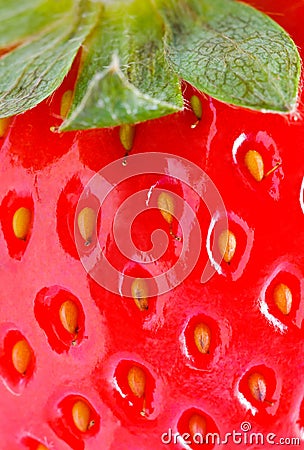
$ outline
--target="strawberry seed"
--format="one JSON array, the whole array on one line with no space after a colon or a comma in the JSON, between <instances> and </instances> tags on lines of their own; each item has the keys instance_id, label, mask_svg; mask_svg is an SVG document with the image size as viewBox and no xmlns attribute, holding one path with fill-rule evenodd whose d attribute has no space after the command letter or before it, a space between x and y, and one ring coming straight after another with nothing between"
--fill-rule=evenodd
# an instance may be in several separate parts
<instances>
[{"instance_id":1,"label":"strawberry seed","mask_svg":"<svg viewBox=\"0 0 304 450\"><path fill-rule=\"evenodd\" d=\"M255 150L250 150L246 153L245 158L245 164L248 170L252 176L256 181L261 181L264 177L264 162L262 157L260 153Z\"/></svg>"},{"instance_id":2,"label":"strawberry seed","mask_svg":"<svg viewBox=\"0 0 304 450\"><path fill-rule=\"evenodd\" d=\"M19 374L25 375L31 362L32 356L32 351L29 345L25 339L20 339L22 340L17 341L13 347L12 350L12 362L14 367Z\"/></svg>"},{"instance_id":3,"label":"strawberry seed","mask_svg":"<svg viewBox=\"0 0 304 450\"><path fill-rule=\"evenodd\" d=\"M144 396L146 384L146 376L143 370L143 369L138 366L133 366L129 369L127 377L128 381L128 384L132 392L136 397L141 398Z\"/></svg>"},{"instance_id":4,"label":"strawberry seed","mask_svg":"<svg viewBox=\"0 0 304 450\"><path fill-rule=\"evenodd\" d=\"M189 429L191 436L198 435L204 437L206 434L206 428L207 428L205 419L202 415L198 414L194 414L190 417L189 422Z\"/></svg>"},{"instance_id":5,"label":"strawberry seed","mask_svg":"<svg viewBox=\"0 0 304 450\"><path fill-rule=\"evenodd\" d=\"M287 315L290 313L292 305L292 294L289 288L285 284L281 283L275 287L274 292L274 301L279 310L285 315Z\"/></svg>"},{"instance_id":6,"label":"strawberry seed","mask_svg":"<svg viewBox=\"0 0 304 450\"><path fill-rule=\"evenodd\" d=\"M21 207L15 211L13 218L12 225L14 234L18 239L22 240L26 240L27 237L30 229L32 215L31 211L27 208L23 207Z\"/></svg>"},{"instance_id":7,"label":"strawberry seed","mask_svg":"<svg viewBox=\"0 0 304 450\"><path fill-rule=\"evenodd\" d=\"M132 282L131 289L131 293L135 303L141 312L142 311L148 310L149 306L148 299L148 288L146 282L143 280L145 279L137 278Z\"/></svg>"},{"instance_id":8,"label":"strawberry seed","mask_svg":"<svg viewBox=\"0 0 304 450\"><path fill-rule=\"evenodd\" d=\"M48 448L42 444L40 442L36 448L36 450L48 450Z\"/></svg>"},{"instance_id":9,"label":"strawberry seed","mask_svg":"<svg viewBox=\"0 0 304 450\"><path fill-rule=\"evenodd\" d=\"M72 90L69 90L65 91L63 95L62 95L60 107L60 116L63 118L65 118L68 114L72 102L73 92Z\"/></svg>"},{"instance_id":10,"label":"strawberry seed","mask_svg":"<svg viewBox=\"0 0 304 450\"><path fill-rule=\"evenodd\" d=\"M59 312L60 320L65 330L72 334L77 334L78 330L78 323L79 313L77 305L71 300L67 300L61 304Z\"/></svg>"},{"instance_id":11,"label":"strawberry seed","mask_svg":"<svg viewBox=\"0 0 304 450\"><path fill-rule=\"evenodd\" d=\"M85 245L88 246L90 245L92 241L92 237L95 229L96 223L96 215L95 211L91 208L90 207L86 207L82 209L78 215L78 221L77 219L79 231L81 235L85 242Z\"/></svg>"},{"instance_id":12,"label":"strawberry seed","mask_svg":"<svg viewBox=\"0 0 304 450\"><path fill-rule=\"evenodd\" d=\"M223 258L226 263L230 263L235 253L237 244L235 235L229 230L225 230L219 235L218 245L220 252Z\"/></svg>"},{"instance_id":13,"label":"strawberry seed","mask_svg":"<svg viewBox=\"0 0 304 450\"><path fill-rule=\"evenodd\" d=\"M173 218L174 214L174 203L173 199L171 195L165 192L163 192L158 196L157 203L158 207L162 215L166 222L170 225L170 230L169 228L170 235L174 237L175 240L181 241L181 239L179 236L175 235L172 229Z\"/></svg>"},{"instance_id":14,"label":"strawberry seed","mask_svg":"<svg viewBox=\"0 0 304 450\"><path fill-rule=\"evenodd\" d=\"M248 380L248 384L250 392L254 399L260 402L264 402L265 401L267 388L266 382L264 376L259 373L255 372L250 375L250 376Z\"/></svg>"},{"instance_id":15,"label":"strawberry seed","mask_svg":"<svg viewBox=\"0 0 304 450\"><path fill-rule=\"evenodd\" d=\"M197 119L197 120L193 125L192 123L191 128L195 128L198 124L202 117L202 113L203 113L202 109L202 105L201 101L198 96L194 95L190 97L190 103L192 110L195 115Z\"/></svg>"},{"instance_id":16,"label":"strawberry seed","mask_svg":"<svg viewBox=\"0 0 304 450\"><path fill-rule=\"evenodd\" d=\"M166 221L167 223L171 224L173 220L174 208L174 204L172 196L168 193L162 192L158 197L157 204L160 211L163 217Z\"/></svg>"},{"instance_id":17,"label":"strawberry seed","mask_svg":"<svg viewBox=\"0 0 304 450\"><path fill-rule=\"evenodd\" d=\"M89 430L91 425L91 410L89 406L86 402L82 400L77 400L74 404L72 408L72 415L73 421L77 429L82 432L85 432Z\"/></svg>"},{"instance_id":18,"label":"strawberry seed","mask_svg":"<svg viewBox=\"0 0 304 450\"><path fill-rule=\"evenodd\" d=\"M8 129L10 122L10 118L0 118L0 138L4 137Z\"/></svg>"},{"instance_id":19,"label":"strawberry seed","mask_svg":"<svg viewBox=\"0 0 304 450\"><path fill-rule=\"evenodd\" d=\"M209 353L209 351L211 340L211 331L209 327L209 326L204 323L200 323L195 327L194 332L194 340L197 348L201 353L205 354Z\"/></svg>"},{"instance_id":20,"label":"strawberry seed","mask_svg":"<svg viewBox=\"0 0 304 450\"><path fill-rule=\"evenodd\" d=\"M135 135L135 125L131 124L122 124L119 129L119 135L120 141L125 150L126 150L127 154L131 151L133 146Z\"/></svg>"}]
</instances>

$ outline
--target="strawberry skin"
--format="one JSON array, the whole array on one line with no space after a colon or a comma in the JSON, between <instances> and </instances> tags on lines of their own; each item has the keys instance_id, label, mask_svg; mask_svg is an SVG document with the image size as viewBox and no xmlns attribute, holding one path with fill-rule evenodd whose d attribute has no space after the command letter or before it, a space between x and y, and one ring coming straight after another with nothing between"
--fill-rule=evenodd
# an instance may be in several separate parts
<instances>
[{"instance_id":1,"label":"strawberry skin","mask_svg":"<svg viewBox=\"0 0 304 450\"><path fill-rule=\"evenodd\" d=\"M167 293L147 299L149 308L141 310L133 299L114 294L103 288L85 271L76 249L73 235L77 203L84 188L94 174L125 154L117 128L55 133L49 129L60 125L60 104L63 94L74 86L73 71L52 97L31 110L13 118L1 139L0 236L2 299L0 303L0 449L55 450L133 450L221 448L273 448L266 438L271 432L279 438L302 438L304 425L303 350L304 195L303 191L304 163L302 152L304 141L303 102L301 97L296 117L289 117L234 108L202 95L185 83L183 93L186 100L197 94L202 102L203 115L195 127L196 117L190 108L169 116L136 125L136 133L130 157L140 153L165 152L195 163L213 180L225 204L229 226L236 237L236 251L230 262L221 261L222 274L217 273L204 285L199 280L208 257L205 246L210 219L206 207L191 190L167 177L143 176L116 189L102 207L97 223L99 238L105 245L106 255L117 269L134 277L157 276L178 260L182 243L177 241L182 229L173 221L171 226L158 210L145 213L135 221L132 231L134 243L145 251L151 247L151 233L159 228L168 236L168 247L161 260L146 265L132 264L118 250L113 240L113 216L120 205L139 189L149 189L156 183L163 189L170 190L194 205L203 235L203 244L198 263L183 283ZM304 44L301 20L304 16L304 6L289 7L283 0L257 0L249 3L269 13L290 33L300 50ZM188 444L169 436L186 433L218 433L224 440L226 433L240 432L248 421L252 432L264 435L264 446L256 442L200 445ZM244 156L251 149L262 154L266 174L279 162L278 168L259 182L253 178L244 162ZM23 205L32 213L26 239L18 239L11 231L14 212ZM30 355L19 373L12 362L12 347L23 338L29 344ZM63 327L59 320L59 307L67 299L77 306L77 325ZM287 285L293 295L290 312L286 314L276 306L274 290L280 284ZM205 352L198 349L194 337L196 326L206 324L210 332L210 346ZM199 339L207 339L205 330Z\"/></svg>"}]
</instances>

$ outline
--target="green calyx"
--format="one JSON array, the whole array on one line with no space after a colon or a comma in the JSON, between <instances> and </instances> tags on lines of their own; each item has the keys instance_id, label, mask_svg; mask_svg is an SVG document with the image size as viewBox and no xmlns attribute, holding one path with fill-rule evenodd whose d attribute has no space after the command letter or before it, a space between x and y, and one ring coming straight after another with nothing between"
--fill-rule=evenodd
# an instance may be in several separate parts
<instances>
[{"instance_id":1,"label":"green calyx","mask_svg":"<svg viewBox=\"0 0 304 450\"><path fill-rule=\"evenodd\" d=\"M179 80L184 79L201 91L224 102L257 110L289 113L295 109L299 85L301 61L296 46L286 32L267 16L242 3L232 0L132 0L126 1L62 0L58 1L48 0L0 0L1 31L0 36L0 50L11 49L0 58L0 117L6 117L23 112L33 107L50 95L61 84L80 48L82 48L81 64L69 113L61 126L61 130L68 130L109 127L127 123L135 123L166 115L183 109L183 99Z\"/></svg>"}]
</instances>

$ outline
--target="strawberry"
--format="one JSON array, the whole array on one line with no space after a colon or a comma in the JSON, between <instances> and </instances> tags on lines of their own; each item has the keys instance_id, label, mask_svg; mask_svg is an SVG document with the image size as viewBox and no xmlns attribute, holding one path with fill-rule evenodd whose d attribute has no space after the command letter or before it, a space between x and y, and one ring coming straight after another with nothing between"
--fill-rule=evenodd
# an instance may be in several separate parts
<instances>
[{"instance_id":1,"label":"strawberry","mask_svg":"<svg viewBox=\"0 0 304 450\"><path fill-rule=\"evenodd\" d=\"M12 1L0 6L5 29L1 34L0 132L1 158L0 215L1 280L2 292L0 323L0 449L49 450L85 449L148 450L174 448L271 448L275 444L302 445L304 425L303 358L304 185L302 148L304 144L303 102L299 83L300 61L296 47L303 49L304 4L287 5L284 0L247 1L270 16L231 0L178 1L134 2L26 2L27 9ZM289 32L294 42L269 16Z\"/></svg>"}]
</instances>

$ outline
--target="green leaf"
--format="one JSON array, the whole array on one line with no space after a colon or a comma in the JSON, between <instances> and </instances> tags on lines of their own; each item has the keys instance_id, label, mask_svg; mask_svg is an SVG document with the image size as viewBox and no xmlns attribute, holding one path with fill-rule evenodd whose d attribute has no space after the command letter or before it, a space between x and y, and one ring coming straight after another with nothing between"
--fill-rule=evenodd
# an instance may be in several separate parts
<instances>
[{"instance_id":1,"label":"green leaf","mask_svg":"<svg viewBox=\"0 0 304 450\"><path fill-rule=\"evenodd\" d=\"M1 25L0 42L0 47L13 46L33 36L41 31L52 23L66 19L65 15L71 12L73 5L73 0L62 0L58 1L50 0L29 0L25 1L15 0L0 0L0 21Z\"/></svg>"},{"instance_id":2,"label":"green leaf","mask_svg":"<svg viewBox=\"0 0 304 450\"><path fill-rule=\"evenodd\" d=\"M167 56L174 71L182 78L209 95L225 102L259 110L277 111L285 113L293 110L296 104L301 67L299 54L295 45L286 32L267 16L244 4L230 0L158 0L157 3L167 24Z\"/></svg>"},{"instance_id":3,"label":"green leaf","mask_svg":"<svg viewBox=\"0 0 304 450\"><path fill-rule=\"evenodd\" d=\"M73 105L67 120L63 124L61 129L65 130L115 126L124 123L134 123L173 113L183 108L183 100L178 76L170 69L166 60L163 38L163 23L156 11L151 5L149 0L123 3L123 14L121 4L113 3L105 6L100 22L100 26L96 28L95 33L85 44L86 51L81 73L76 88Z\"/></svg>"},{"instance_id":4,"label":"green leaf","mask_svg":"<svg viewBox=\"0 0 304 450\"><path fill-rule=\"evenodd\" d=\"M301 62L296 46L286 32L267 16L244 4L233 0L9 0L0 0L0 49L13 49L0 58L0 118L20 113L36 105L56 90L69 70L78 51L82 47L82 58L71 108L60 130L80 129L118 125L124 123L134 123L162 116L183 109L183 99L179 80L184 79L200 90L218 99L232 104L264 111L292 112L296 105L299 85Z\"/></svg>"},{"instance_id":5,"label":"green leaf","mask_svg":"<svg viewBox=\"0 0 304 450\"><path fill-rule=\"evenodd\" d=\"M60 17L55 13L56 20L50 23L38 34L33 36L15 49L0 59L0 113L2 117L17 114L33 107L47 97L58 87L69 70L76 55L82 43L95 24L100 5L97 3L80 0L81 1L72 1L69 8L67 8L69 2L61 2L66 8ZM51 2L44 2L44 7Z\"/></svg>"}]
</instances>

